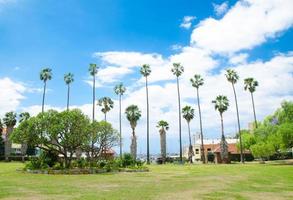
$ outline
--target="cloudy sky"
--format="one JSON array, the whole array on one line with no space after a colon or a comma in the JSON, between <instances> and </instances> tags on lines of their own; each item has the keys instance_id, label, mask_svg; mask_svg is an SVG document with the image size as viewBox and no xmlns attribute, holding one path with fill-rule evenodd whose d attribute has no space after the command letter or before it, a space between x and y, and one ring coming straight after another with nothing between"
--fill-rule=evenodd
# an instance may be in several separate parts
<instances>
[{"instance_id":1,"label":"cloudy sky","mask_svg":"<svg viewBox=\"0 0 293 200\"><path fill-rule=\"evenodd\" d=\"M240 79L236 86L239 103L241 127L246 128L253 119L250 94L243 90L243 78L252 77L258 80L260 85L255 94L256 113L258 120L273 112L283 100L293 100L293 30L293 0L283 0L198 1L190 0L142 0L138 1L124 0L75 1L67 0L60 1L38 0L0 0L0 118L8 111L28 111L33 115L41 111L42 83L39 79L39 72L45 66L53 69L53 78L48 84L48 91L46 101L46 109L52 108L62 110L66 105L66 88L62 76L69 71L75 74L75 81L72 86L71 106L79 108L91 117L91 87L88 69L89 63L97 63L100 68L97 77L97 98L108 96L115 99L115 107L108 115L109 120L118 129L118 104L113 89L116 83L123 82L128 89L123 99L123 109L129 104L137 104L142 111L142 118L138 123L137 131L138 139L138 153L144 153L146 149L146 112L144 80L139 73L140 65L149 63L152 69L149 89L150 101L151 153L159 153L159 135L156 126L157 121L162 119L169 122L170 128L167 138L168 152L179 152L176 81L170 70L173 62L180 62L186 70L180 79L182 95L182 105L190 105L196 108L196 92L188 80L197 72L205 78L205 84L200 90L205 138L218 138L220 134L220 125L219 116L210 102L219 94L227 95L230 100L229 110L224 114L225 134L233 136L236 131L236 112L231 85L225 79L225 69L232 68L239 73ZM123 115L123 134L125 151L129 151L130 135L130 126ZM199 130L197 109L196 116L191 125L193 135ZM187 124L183 119L183 144L188 143ZM97 106L97 119L101 121L104 117Z\"/></svg>"}]
</instances>

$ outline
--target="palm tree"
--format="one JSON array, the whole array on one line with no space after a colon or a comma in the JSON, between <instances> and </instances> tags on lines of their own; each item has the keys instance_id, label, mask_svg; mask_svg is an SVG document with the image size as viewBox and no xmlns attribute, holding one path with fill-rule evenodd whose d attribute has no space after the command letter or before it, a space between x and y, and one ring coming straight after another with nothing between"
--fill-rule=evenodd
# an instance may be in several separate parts
<instances>
[{"instance_id":1,"label":"palm tree","mask_svg":"<svg viewBox=\"0 0 293 200\"><path fill-rule=\"evenodd\" d=\"M147 164L150 164L149 146L149 106L148 89L148 76L150 75L151 71L150 66L147 64L145 64L141 67L140 72L145 78L146 93L147 109Z\"/></svg>"},{"instance_id":2,"label":"palm tree","mask_svg":"<svg viewBox=\"0 0 293 200\"><path fill-rule=\"evenodd\" d=\"M246 78L245 80L244 78L244 82L245 86L244 89L249 91L250 92L252 101L253 109L254 116L255 126L257 129L257 122L255 109L254 98L253 93L255 92L256 88L259 84L258 85L258 81L257 81L253 78Z\"/></svg>"},{"instance_id":3,"label":"palm tree","mask_svg":"<svg viewBox=\"0 0 293 200\"><path fill-rule=\"evenodd\" d=\"M30 118L30 114L27 112L23 112L19 114L19 123L20 123Z\"/></svg>"},{"instance_id":4,"label":"palm tree","mask_svg":"<svg viewBox=\"0 0 293 200\"><path fill-rule=\"evenodd\" d=\"M101 110L104 114L105 117L104 120L107 121L107 112L108 112L114 107L114 103L111 98L107 97L103 97L98 100L98 105L102 107Z\"/></svg>"},{"instance_id":5,"label":"palm tree","mask_svg":"<svg viewBox=\"0 0 293 200\"><path fill-rule=\"evenodd\" d=\"M187 122L188 126L189 140L189 144L188 159L190 163L193 163L192 158L194 155L193 147L192 144L191 139L190 126L190 122L194 117L194 109L190 106L186 106L182 108L183 117Z\"/></svg>"},{"instance_id":6,"label":"palm tree","mask_svg":"<svg viewBox=\"0 0 293 200\"><path fill-rule=\"evenodd\" d=\"M19 114L19 123L21 123L29 119L30 118L30 114L27 112L23 112ZM22 162L26 161L25 160L25 156L27 151L27 143L22 143L21 146Z\"/></svg>"},{"instance_id":7,"label":"palm tree","mask_svg":"<svg viewBox=\"0 0 293 200\"><path fill-rule=\"evenodd\" d=\"M93 78L93 103L92 101L93 106L92 111L92 120L94 123L95 115L95 77L98 72L98 68L96 64L90 64L89 69L90 74Z\"/></svg>"},{"instance_id":8,"label":"palm tree","mask_svg":"<svg viewBox=\"0 0 293 200\"><path fill-rule=\"evenodd\" d=\"M70 84L74 81L74 77L73 79L74 75L72 73L68 73L64 75L64 80L68 88L66 89L68 89L67 92L67 111L69 110L69 106L70 92Z\"/></svg>"},{"instance_id":9,"label":"palm tree","mask_svg":"<svg viewBox=\"0 0 293 200\"><path fill-rule=\"evenodd\" d=\"M119 128L120 144L120 158L122 158L122 130L121 115L121 107L122 95L126 92L126 88L124 87L122 83L119 84L114 87L114 91L118 96L119 94Z\"/></svg>"},{"instance_id":10,"label":"palm tree","mask_svg":"<svg viewBox=\"0 0 293 200\"><path fill-rule=\"evenodd\" d=\"M137 151L137 139L135 134L135 130L137 123L141 116L141 112L138 107L139 106L133 105L131 105L127 107L125 113L127 118L130 123L130 125L132 129L132 139L130 148L131 152L132 155L134 159L136 159Z\"/></svg>"},{"instance_id":11,"label":"palm tree","mask_svg":"<svg viewBox=\"0 0 293 200\"><path fill-rule=\"evenodd\" d=\"M237 97L235 88L235 84L236 84L239 78L237 72L231 69L227 69L225 74L227 79L232 85L235 101L237 117L238 127L239 138L240 144L240 154L241 162L244 163L243 151L242 144L241 130L240 125L239 113L238 106Z\"/></svg>"},{"instance_id":12,"label":"palm tree","mask_svg":"<svg viewBox=\"0 0 293 200\"><path fill-rule=\"evenodd\" d=\"M202 122L201 109L200 104L199 91L199 87L203 85L204 83L204 79L199 74L195 74L193 78L190 79L192 86L196 88L197 94L197 100L199 116L200 125L200 129L201 145L201 158L203 163L205 163L205 154L203 141L203 137Z\"/></svg>"},{"instance_id":13,"label":"palm tree","mask_svg":"<svg viewBox=\"0 0 293 200\"><path fill-rule=\"evenodd\" d=\"M5 160L8 161L11 153L11 146L12 144L9 138L10 135L13 131L14 126L15 126L17 121L16 120L16 113L12 112L7 112L9 113L6 113L4 118L3 119L4 125L5 123L7 130L6 128L5 143Z\"/></svg>"},{"instance_id":14,"label":"palm tree","mask_svg":"<svg viewBox=\"0 0 293 200\"><path fill-rule=\"evenodd\" d=\"M159 128L160 138L161 152L162 162L165 163L166 159L166 132L169 128L169 126L168 122L164 121L165 120L160 120L157 124L157 128Z\"/></svg>"},{"instance_id":15,"label":"palm tree","mask_svg":"<svg viewBox=\"0 0 293 200\"><path fill-rule=\"evenodd\" d=\"M215 100L212 101L213 105L214 103L215 110L217 110L219 112L221 120L221 132L222 130L220 146L221 152L221 157L224 162L227 162L228 160L228 145L225 139L224 130L223 117L223 113L228 110L229 105L229 101L227 97L222 95L218 95Z\"/></svg>"},{"instance_id":16,"label":"palm tree","mask_svg":"<svg viewBox=\"0 0 293 200\"><path fill-rule=\"evenodd\" d=\"M173 63L173 69L172 67L171 71L176 77L177 83L178 102L178 114L179 130L179 134L180 150L180 161L182 164L182 145L181 128L181 110L180 97L179 80L179 76L181 76L184 71L184 67L179 63Z\"/></svg>"},{"instance_id":17,"label":"palm tree","mask_svg":"<svg viewBox=\"0 0 293 200\"><path fill-rule=\"evenodd\" d=\"M43 93L42 106L42 113L44 112L44 108L45 98L46 89L47 81L52 79L52 70L49 68L45 68L41 70L40 75L40 81L41 79L44 83Z\"/></svg>"}]
</instances>

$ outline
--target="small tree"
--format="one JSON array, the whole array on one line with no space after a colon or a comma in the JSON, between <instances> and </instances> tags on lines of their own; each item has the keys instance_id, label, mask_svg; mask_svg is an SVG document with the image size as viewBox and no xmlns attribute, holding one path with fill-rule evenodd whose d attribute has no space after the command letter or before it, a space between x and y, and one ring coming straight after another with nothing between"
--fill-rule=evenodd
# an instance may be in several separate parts
<instances>
[{"instance_id":1,"label":"small tree","mask_svg":"<svg viewBox=\"0 0 293 200\"><path fill-rule=\"evenodd\" d=\"M7 130L6 128L5 143L5 160L8 161L11 153L11 149L12 143L10 139L10 135L13 131L14 127L15 126L17 121L16 118L16 113L15 113L11 111L11 112L6 113L4 118L3 119L4 125L5 123Z\"/></svg>"},{"instance_id":2,"label":"small tree","mask_svg":"<svg viewBox=\"0 0 293 200\"><path fill-rule=\"evenodd\" d=\"M169 126L168 122L164 121L165 120L160 120L157 124L157 128L159 128L160 137L160 141L161 151L162 162L165 163L166 157L166 132L169 128Z\"/></svg>"},{"instance_id":3,"label":"small tree","mask_svg":"<svg viewBox=\"0 0 293 200\"><path fill-rule=\"evenodd\" d=\"M126 116L126 117L130 123L130 124L132 131L132 137L130 149L131 151L132 156L136 161L137 153L137 140L135 132L135 129L137 125L137 121L139 120L141 116L141 112L138 107L139 106L133 105L131 105L127 107L125 112Z\"/></svg>"},{"instance_id":4,"label":"small tree","mask_svg":"<svg viewBox=\"0 0 293 200\"><path fill-rule=\"evenodd\" d=\"M114 107L114 103L111 98L107 97L103 97L99 99L98 102L98 104L101 108L102 106L101 110L104 114L104 120L107 121L107 112L108 112Z\"/></svg>"},{"instance_id":5,"label":"small tree","mask_svg":"<svg viewBox=\"0 0 293 200\"><path fill-rule=\"evenodd\" d=\"M193 163L192 157L194 156L193 146L191 140L190 122L194 117L194 109L190 106L185 106L185 108L184 106L182 110L183 116L183 117L187 122L188 126L189 140L189 146L188 155L188 159L190 163Z\"/></svg>"}]
</instances>

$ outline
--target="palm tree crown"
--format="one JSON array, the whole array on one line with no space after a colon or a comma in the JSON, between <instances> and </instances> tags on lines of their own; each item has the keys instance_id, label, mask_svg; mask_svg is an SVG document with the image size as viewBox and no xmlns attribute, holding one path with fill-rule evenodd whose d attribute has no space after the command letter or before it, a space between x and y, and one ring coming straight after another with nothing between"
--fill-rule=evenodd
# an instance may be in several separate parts
<instances>
[{"instance_id":1,"label":"palm tree crown","mask_svg":"<svg viewBox=\"0 0 293 200\"><path fill-rule=\"evenodd\" d=\"M215 100L212 101L213 105L214 103L215 110L218 110L221 115L226 111L227 111L227 110L229 106L229 101L227 97L222 95L218 95L220 96L217 96Z\"/></svg>"},{"instance_id":2,"label":"palm tree crown","mask_svg":"<svg viewBox=\"0 0 293 200\"><path fill-rule=\"evenodd\" d=\"M98 66L96 64L92 64L92 62L89 67L89 69L90 75L95 76L98 72Z\"/></svg>"},{"instance_id":3,"label":"palm tree crown","mask_svg":"<svg viewBox=\"0 0 293 200\"><path fill-rule=\"evenodd\" d=\"M73 76L74 77L75 76L71 73L68 73L64 75L64 80L67 85L71 84L74 80Z\"/></svg>"},{"instance_id":4,"label":"palm tree crown","mask_svg":"<svg viewBox=\"0 0 293 200\"><path fill-rule=\"evenodd\" d=\"M98 105L102 107L101 111L105 114L106 113L110 111L114 106L114 103L111 98L107 97L103 97L98 100Z\"/></svg>"},{"instance_id":5,"label":"palm tree crown","mask_svg":"<svg viewBox=\"0 0 293 200\"><path fill-rule=\"evenodd\" d=\"M194 109L190 106L186 106L182 108L182 110L183 118L186 119L187 122L189 123L194 117Z\"/></svg>"},{"instance_id":6,"label":"palm tree crown","mask_svg":"<svg viewBox=\"0 0 293 200\"><path fill-rule=\"evenodd\" d=\"M19 119L20 117L19 121L20 123L30 118L30 114L27 112L23 112L19 114Z\"/></svg>"},{"instance_id":7,"label":"palm tree crown","mask_svg":"<svg viewBox=\"0 0 293 200\"><path fill-rule=\"evenodd\" d=\"M149 76L151 72L150 65L146 64L142 65L142 66L140 70L140 73L145 77Z\"/></svg>"},{"instance_id":8,"label":"palm tree crown","mask_svg":"<svg viewBox=\"0 0 293 200\"><path fill-rule=\"evenodd\" d=\"M161 120L157 123L157 126L156 127L161 129L168 130L169 129L169 125L167 121Z\"/></svg>"},{"instance_id":9,"label":"palm tree crown","mask_svg":"<svg viewBox=\"0 0 293 200\"><path fill-rule=\"evenodd\" d=\"M11 111L12 112L8 112L6 113L4 118L3 119L4 124L8 127L12 127L15 126L17 121L16 120L16 113Z\"/></svg>"},{"instance_id":10,"label":"palm tree crown","mask_svg":"<svg viewBox=\"0 0 293 200\"><path fill-rule=\"evenodd\" d=\"M204 84L204 79L200 76L202 75L196 74L193 76L195 77L190 79L192 86L198 89L198 88Z\"/></svg>"},{"instance_id":11,"label":"palm tree crown","mask_svg":"<svg viewBox=\"0 0 293 200\"><path fill-rule=\"evenodd\" d=\"M227 80L233 84L234 84L238 81L239 77L239 76L236 71L231 69L227 69L226 72L225 77L226 75Z\"/></svg>"},{"instance_id":12,"label":"palm tree crown","mask_svg":"<svg viewBox=\"0 0 293 200\"><path fill-rule=\"evenodd\" d=\"M40 75L40 80L44 81L45 83L47 80L51 80L52 78L52 70L49 68L45 68L41 70Z\"/></svg>"},{"instance_id":13,"label":"palm tree crown","mask_svg":"<svg viewBox=\"0 0 293 200\"><path fill-rule=\"evenodd\" d=\"M244 82L245 86L244 89L247 90L248 90L252 93L255 92L256 88L259 84L258 85L258 81L257 81L253 78L246 78L245 80L244 78Z\"/></svg>"},{"instance_id":14,"label":"palm tree crown","mask_svg":"<svg viewBox=\"0 0 293 200\"><path fill-rule=\"evenodd\" d=\"M141 112L138 107L137 105L131 105L127 107L125 111L126 116L131 125L132 128L135 128L137 124L137 122L140 118L141 116Z\"/></svg>"},{"instance_id":15,"label":"palm tree crown","mask_svg":"<svg viewBox=\"0 0 293 200\"><path fill-rule=\"evenodd\" d=\"M182 76L181 75L184 71L184 67L179 63L173 63L173 69L172 67L171 71L176 77Z\"/></svg>"},{"instance_id":16,"label":"palm tree crown","mask_svg":"<svg viewBox=\"0 0 293 200\"><path fill-rule=\"evenodd\" d=\"M123 84L124 83L121 83L117 84L114 88L114 90L115 94L119 95L123 95L126 91L126 89Z\"/></svg>"}]
</instances>

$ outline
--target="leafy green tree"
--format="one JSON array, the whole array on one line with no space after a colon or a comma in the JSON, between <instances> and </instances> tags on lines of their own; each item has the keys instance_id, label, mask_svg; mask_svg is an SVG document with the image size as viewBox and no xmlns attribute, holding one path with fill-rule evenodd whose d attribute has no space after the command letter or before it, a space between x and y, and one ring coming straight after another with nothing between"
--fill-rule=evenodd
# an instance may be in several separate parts
<instances>
[{"instance_id":1,"label":"leafy green tree","mask_svg":"<svg viewBox=\"0 0 293 200\"><path fill-rule=\"evenodd\" d=\"M121 119L122 119L121 115L122 111L121 113L122 106L121 105L122 101L122 97L125 92L126 92L126 88L124 87L123 83L120 83L114 87L114 90L115 94L119 96L119 134L120 142L119 140L120 153L120 157L122 160L122 124Z\"/></svg>"},{"instance_id":2,"label":"leafy green tree","mask_svg":"<svg viewBox=\"0 0 293 200\"><path fill-rule=\"evenodd\" d=\"M95 94L95 86L96 78L95 80L96 75L98 72L98 68L96 64L90 64L89 68L89 72L90 74L93 78L93 100L92 105L93 103L92 114L92 121L96 120L95 119L95 97L96 99Z\"/></svg>"},{"instance_id":3,"label":"leafy green tree","mask_svg":"<svg viewBox=\"0 0 293 200\"><path fill-rule=\"evenodd\" d=\"M258 143L257 143L251 146L251 150L253 155L255 156L253 157L261 158L263 162L265 158L269 159L269 156L273 155L275 152L274 146L272 144L264 142L260 142Z\"/></svg>"},{"instance_id":4,"label":"leafy green tree","mask_svg":"<svg viewBox=\"0 0 293 200\"><path fill-rule=\"evenodd\" d=\"M64 75L64 80L67 86L67 110L69 110L69 106L70 94L70 86L73 81L74 81L74 75L72 73L68 73Z\"/></svg>"},{"instance_id":5,"label":"leafy green tree","mask_svg":"<svg viewBox=\"0 0 293 200\"><path fill-rule=\"evenodd\" d=\"M257 129L257 122L255 109L254 98L253 93L255 92L256 88L258 85L258 81L257 81L253 78L248 78L244 79L244 89L249 91L251 95L251 97L253 109L254 116L255 126Z\"/></svg>"},{"instance_id":6,"label":"leafy green tree","mask_svg":"<svg viewBox=\"0 0 293 200\"><path fill-rule=\"evenodd\" d=\"M228 110L229 105L229 101L227 97L222 95L218 95L215 100L212 101L213 105L214 103L215 110L217 110L219 112L221 120L221 130L222 130L220 146L221 152L221 157L224 162L228 162L228 145L225 139L224 130L223 117L223 113Z\"/></svg>"},{"instance_id":7,"label":"leafy green tree","mask_svg":"<svg viewBox=\"0 0 293 200\"><path fill-rule=\"evenodd\" d=\"M104 120L107 121L107 112L108 112L114 107L114 103L111 98L107 97L103 97L99 99L98 102L98 104L101 108L102 106L101 110L104 114Z\"/></svg>"},{"instance_id":8,"label":"leafy green tree","mask_svg":"<svg viewBox=\"0 0 293 200\"><path fill-rule=\"evenodd\" d=\"M277 120L278 125L279 124L288 123L293 123L293 101L284 101L283 103L282 101L281 108L276 111L274 115L274 116Z\"/></svg>"},{"instance_id":9,"label":"leafy green tree","mask_svg":"<svg viewBox=\"0 0 293 200\"><path fill-rule=\"evenodd\" d=\"M5 144L5 160L8 161L11 153L11 149L12 143L10 139L10 135L13 131L14 127L15 126L17 122L16 117L16 113L15 113L11 111L6 113L4 119L3 117L3 121L6 127Z\"/></svg>"},{"instance_id":10,"label":"leafy green tree","mask_svg":"<svg viewBox=\"0 0 293 200\"><path fill-rule=\"evenodd\" d=\"M173 69L172 67L171 71L176 77L177 86L178 100L178 115L179 131L179 135L180 151L180 161L182 164L182 144L181 127L181 110L180 93L179 82L179 78L182 74L184 71L184 67L179 63L173 63Z\"/></svg>"},{"instance_id":11,"label":"leafy green tree","mask_svg":"<svg viewBox=\"0 0 293 200\"><path fill-rule=\"evenodd\" d=\"M45 68L41 70L40 75L40 80L44 82L43 94L42 105L42 112L44 112L44 108L45 98L46 91L47 81L52 79L52 70L49 68Z\"/></svg>"},{"instance_id":12,"label":"leafy green tree","mask_svg":"<svg viewBox=\"0 0 293 200\"><path fill-rule=\"evenodd\" d=\"M168 129L169 131L169 125L167 121L161 120L157 123L157 128L159 128L160 138L161 154L162 160L164 164L166 160L166 133Z\"/></svg>"},{"instance_id":13,"label":"leafy green tree","mask_svg":"<svg viewBox=\"0 0 293 200\"><path fill-rule=\"evenodd\" d=\"M89 139L87 143L88 145L84 146L84 150L88 153L88 157L92 160L96 160L101 158L103 157L105 152L115 146L117 146L119 139L119 135L118 131L113 128L111 124L105 121L101 121L101 122L94 121L90 126L90 132L93 133L92 137L87 138ZM92 149L91 146L95 146Z\"/></svg>"},{"instance_id":14,"label":"leafy green tree","mask_svg":"<svg viewBox=\"0 0 293 200\"><path fill-rule=\"evenodd\" d=\"M132 129L132 133L131 148L130 146L131 153L134 159L136 159L137 153L137 140L135 132L135 127L136 129L137 122L140 118L141 116L141 112L138 107L139 106L133 105L131 105L127 107L125 112L127 120L130 122L130 125Z\"/></svg>"},{"instance_id":15,"label":"leafy green tree","mask_svg":"<svg viewBox=\"0 0 293 200\"><path fill-rule=\"evenodd\" d=\"M200 128L201 145L201 159L204 164L205 162L205 154L203 141L203 137L202 120L201 111L200 102L199 91L199 87L203 85L204 83L204 79L199 74L195 74L193 78L190 79L192 86L196 88L197 94L197 100L199 116Z\"/></svg>"},{"instance_id":16,"label":"leafy green tree","mask_svg":"<svg viewBox=\"0 0 293 200\"><path fill-rule=\"evenodd\" d=\"M186 106L182 108L183 117L187 122L188 126L189 140L189 144L188 159L190 163L193 163L192 157L194 156L193 146L191 140L190 123L190 122L194 117L194 109L190 106Z\"/></svg>"},{"instance_id":17,"label":"leafy green tree","mask_svg":"<svg viewBox=\"0 0 293 200\"><path fill-rule=\"evenodd\" d=\"M277 131L281 138L282 144L282 148L286 149L293 148L293 123L285 123L281 125L280 125Z\"/></svg>"},{"instance_id":18,"label":"leafy green tree","mask_svg":"<svg viewBox=\"0 0 293 200\"><path fill-rule=\"evenodd\" d=\"M242 141L243 149L246 150L250 150L250 148L252 145L256 144L256 140L255 135L246 130L241 130L242 137ZM241 144L237 143L237 148L240 149L240 145Z\"/></svg>"},{"instance_id":19,"label":"leafy green tree","mask_svg":"<svg viewBox=\"0 0 293 200\"><path fill-rule=\"evenodd\" d=\"M244 163L243 151L242 144L242 140L240 124L239 114L238 105L237 97L235 87L235 85L239 79L239 76L236 71L231 69L227 69L225 75L227 79L232 85L235 101L237 117L238 129L240 145L240 150L241 162Z\"/></svg>"},{"instance_id":20,"label":"leafy green tree","mask_svg":"<svg viewBox=\"0 0 293 200\"><path fill-rule=\"evenodd\" d=\"M146 94L147 111L147 164L150 164L150 160L149 147L149 105L148 88L148 76L149 76L151 72L150 65L146 64L145 64L141 67L140 72L145 78Z\"/></svg>"},{"instance_id":21,"label":"leafy green tree","mask_svg":"<svg viewBox=\"0 0 293 200\"><path fill-rule=\"evenodd\" d=\"M30 118L30 114L27 112L23 112L19 114L19 123L21 123L29 119ZM27 152L28 144L26 143L21 143L21 148L22 160L24 163L25 159L25 156Z\"/></svg>"},{"instance_id":22,"label":"leafy green tree","mask_svg":"<svg viewBox=\"0 0 293 200\"><path fill-rule=\"evenodd\" d=\"M13 141L18 141L22 143L30 143L44 151L48 151L57 153L62 155L64 159L64 163L66 167L70 167L73 155L77 148L81 147L87 141L90 136L89 125L89 120L79 109L74 109L69 111L64 111L59 113L53 110L38 114L36 117L32 117L20 123L18 127L13 131L12 137Z\"/></svg>"}]
</instances>

